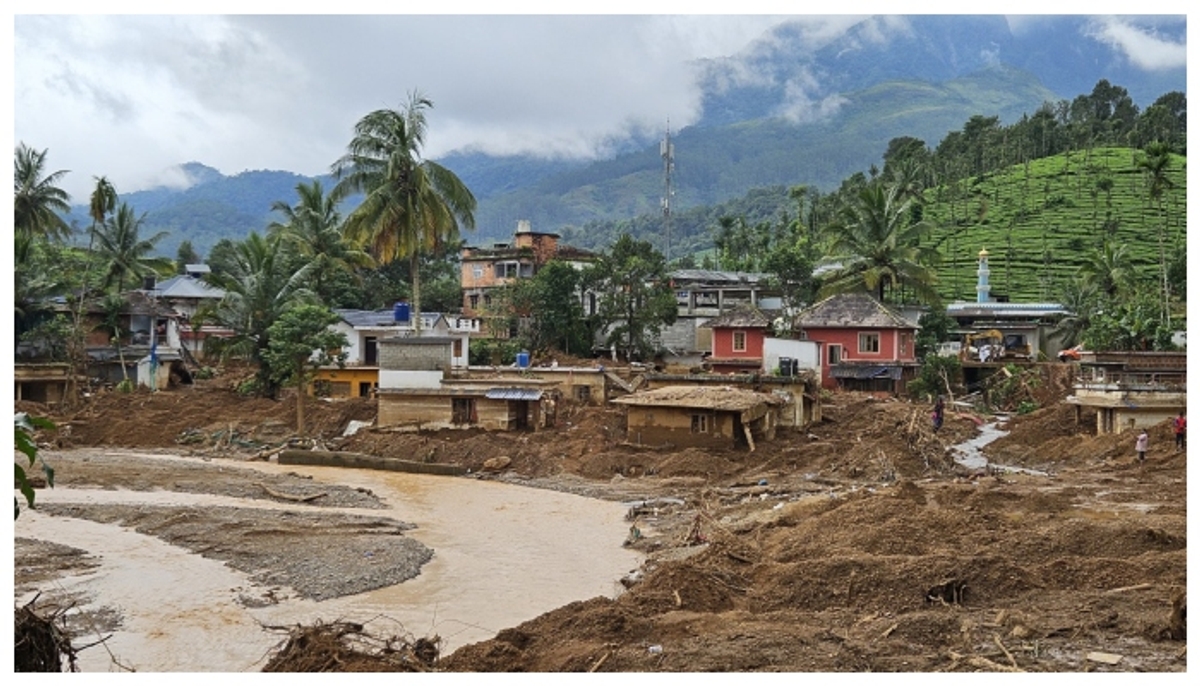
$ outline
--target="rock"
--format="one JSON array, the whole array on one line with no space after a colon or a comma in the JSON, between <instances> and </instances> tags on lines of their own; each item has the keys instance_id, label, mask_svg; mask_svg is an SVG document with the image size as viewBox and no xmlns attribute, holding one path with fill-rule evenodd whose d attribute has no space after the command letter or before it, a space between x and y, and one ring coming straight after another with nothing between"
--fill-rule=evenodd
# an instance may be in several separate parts
<instances>
[{"instance_id":1,"label":"rock","mask_svg":"<svg viewBox=\"0 0 1200 686\"><path fill-rule=\"evenodd\" d=\"M507 456L498 456L500 457L491 458L485 461L482 467L483 470L496 472L507 468L511 463L511 459Z\"/></svg>"}]
</instances>

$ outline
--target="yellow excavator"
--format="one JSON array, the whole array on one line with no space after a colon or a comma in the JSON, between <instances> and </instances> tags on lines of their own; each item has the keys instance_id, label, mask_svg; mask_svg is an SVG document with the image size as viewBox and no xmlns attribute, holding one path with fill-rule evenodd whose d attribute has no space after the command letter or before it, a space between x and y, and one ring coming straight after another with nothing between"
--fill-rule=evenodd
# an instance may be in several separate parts
<instances>
[{"instance_id":1,"label":"yellow excavator","mask_svg":"<svg viewBox=\"0 0 1200 686\"><path fill-rule=\"evenodd\" d=\"M1031 357L1031 348L1024 334L1005 334L997 329L990 329L966 335L960 355L963 360L986 362L996 362L1004 359L1025 358Z\"/></svg>"}]
</instances>

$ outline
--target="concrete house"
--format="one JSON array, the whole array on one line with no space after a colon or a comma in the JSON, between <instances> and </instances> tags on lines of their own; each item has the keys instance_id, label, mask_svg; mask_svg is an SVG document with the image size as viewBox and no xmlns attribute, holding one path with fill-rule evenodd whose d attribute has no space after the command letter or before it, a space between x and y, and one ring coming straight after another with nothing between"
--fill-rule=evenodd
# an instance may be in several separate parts
<instances>
[{"instance_id":1,"label":"concrete house","mask_svg":"<svg viewBox=\"0 0 1200 686\"><path fill-rule=\"evenodd\" d=\"M1084 352L1079 362L1079 373L1074 384L1074 392L1066 401L1076 405L1077 422L1084 406L1097 410L1097 434L1120 434L1127 430L1153 426L1187 409L1186 381L1187 357L1185 352Z\"/></svg>"},{"instance_id":2,"label":"concrete house","mask_svg":"<svg viewBox=\"0 0 1200 686\"><path fill-rule=\"evenodd\" d=\"M443 313L420 312L421 325L419 334L410 318L408 310L399 304L391 309L373 310L334 309L340 320L330 328L345 335L348 342L346 351L347 356L342 366L327 366L318 371L314 379L314 389L333 397L366 397L383 385L380 358L381 343L392 338L424 338L437 339L439 345L445 340L449 341L448 368L467 368L469 352L469 334L457 331Z\"/></svg>"},{"instance_id":3,"label":"concrete house","mask_svg":"<svg viewBox=\"0 0 1200 686\"><path fill-rule=\"evenodd\" d=\"M778 309L782 307L779 291L767 285L768 275L759 273L700 269L682 269L671 272L671 286L675 294L677 306L677 318L675 323L662 329L659 335L661 345L667 352L666 361L691 366L699 365L703 355L712 351L712 329L703 325L709 321L724 314L741 305L746 305L767 309Z\"/></svg>"},{"instance_id":4,"label":"concrete house","mask_svg":"<svg viewBox=\"0 0 1200 686\"><path fill-rule=\"evenodd\" d=\"M560 244L560 234L533 231L529 220L520 220L511 243L496 243L489 247L463 246L460 257L461 263L460 279L463 291L463 304L461 318L481 322L475 324L477 334L505 338L515 335L515 331L508 330L500 331L487 324L489 319L496 319L491 311L493 296L497 289L521 279L533 278L542 266L553 260L561 260L580 268L595 261L599 256L592 252Z\"/></svg>"},{"instance_id":5,"label":"concrete house","mask_svg":"<svg viewBox=\"0 0 1200 686\"><path fill-rule=\"evenodd\" d=\"M643 375L642 387L648 391L673 386L730 387L771 394L783 401L778 413L780 427L804 428L822 419L820 389L817 371L803 369L793 376L774 376L755 373L734 375L647 373Z\"/></svg>"},{"instance_id":6,"label":"concrete house","mask_svg":"<svg viewBox=\"0 0 1200 686\"><path fill-rule=\"evenodd\" d=\"M919 366L915 356L915 335L919 325L882 304L864 291L830 296L798 314L792 326L801 339L820 342L824 350L821 368L821 383L824 388L901 393L909 379L914 377Z\"/></svg>"},{"instance_id":7,"label":"concrete house","mask_svg":"<svg viewBox=\"0 0 1200 686\"><path fill-rule=\"evenodd\" d=\"M725 448L745 446L754 451L757 442L773 439L779 422L778 412L785 402L773 394L763 393L727 386L667 386L656 390L642 391L616 399L612 402L626 406L627 441L641 445L660 446L664 445Z\"/></svg>"},{"instance_id":8,"label":"concrete house","mask_svg":"<svg viewBox=\"0 0 1200 686\"><path fill-rule=\"evenodd\" d=\"M451 377L450 360L455 338L442 336L391 337L380 342L380 359L377 426L402 430L457 429L480 428L490 430L535 430L555 425L557 398L556 381L535 379L465 379Z\"/></svg>"},{"instance_id":9,"label":"concrete house","mask_svg":"<svg viewBox=\"0 0 1200 686\"><path fill-rule=\"evenodd\" d=\"M712 372L721 374L763 370L764 361L763 352L765 339L773 333L772 329L775 312L764 312L754 305L742 304L721 315L710 320L701 326L712 330L711 355L704 361L704 367Z\"/></svg>"}]
</instances>

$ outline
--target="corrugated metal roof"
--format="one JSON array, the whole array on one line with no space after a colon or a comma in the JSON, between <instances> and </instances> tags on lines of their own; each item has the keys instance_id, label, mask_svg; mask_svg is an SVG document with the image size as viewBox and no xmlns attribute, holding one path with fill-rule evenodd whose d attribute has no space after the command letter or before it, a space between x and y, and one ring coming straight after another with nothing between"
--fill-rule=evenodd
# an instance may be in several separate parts
<instances>
[{"instance_id":1,"label":"corrugated metal roof","mask_svg":"<svg viewBox=\"0 0 1200 686\"><path fill-rule=\"evenodd\" d=\"M225 296L225 291L189 275L178 275L158 283L156 289L160 297L171 298L219 299Z\"/></svg>"},{"instance_id":2,"label":"corrugated metal roof","mask_svg":"<svg viewBox=\"0 0 1200 686\"><path fill-rule=\"evenodd\" d=\"M838 378L865 379L880 378L889 378L893 380L901 379L902 368L898 366L858 365L831 366L831 376Z\"/></svg>"},{"instance_id":3,"label":"corrugated metal roof","mask_svg":"<svg viewBox=\"0 0 1200 686\"><path fill-rule=\"evenodd\" d=\"M498 389L491 389L486 392L485 397L489 399L528 401L538 400L542 399L543 391L539 390L515 388L500 388Z\"/></svg>"}]
</instances>

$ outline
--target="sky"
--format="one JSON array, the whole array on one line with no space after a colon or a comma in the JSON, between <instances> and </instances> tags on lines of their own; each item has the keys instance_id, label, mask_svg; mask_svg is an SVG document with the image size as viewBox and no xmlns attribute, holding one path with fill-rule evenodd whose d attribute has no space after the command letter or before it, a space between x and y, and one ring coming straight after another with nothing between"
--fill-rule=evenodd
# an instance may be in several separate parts
<instances>
[{"instance_id":1,"label":"sky","mask_svg":"<svg viewBox=\"0 0 1200 686\"><path fill-rule=\"evenodd\" d=\"M476 3L439 2L439 15L373 15L378 6L353 2L335 5L345 15L138 15L139 4L102 3L106 15L83 15L97 7L53 0L17 9L13 18L14 142L46 151L49 170L69 169L61 184L81 204L103 174L123 193L159 185L187 184L177 165L196 160L229 175L248 170L275 169L310 175L326 173L352 136L354 123L372 109L400 107L416 89L433 101L424 153L430 159L457 150L590 158L603 156L631 132L660 136L668 124L676 131L698 119L700 94L694 78L696 60L734 55L782 20L802 20L815 46L861 20L861 15L786 16L793 3L747 1L738 4L739 14L695 14L696 3L604 3L604 14L538 14L561 11L559 4L501 4L508 15L474 15ZM1186 49L1165 43L1119 19L1098 20L1096 29L1135 62L1153 68L1186 60ZM206 11L255 11L257 2L217 2L205 4ZM837 6L854 12L897 11L894 4L849 2ZM1016 30L1037 18L1013 14L1009 21ZM1038 3L1006 3L1005 11L1021 11Z\"/></svg>"}]
</instances>

